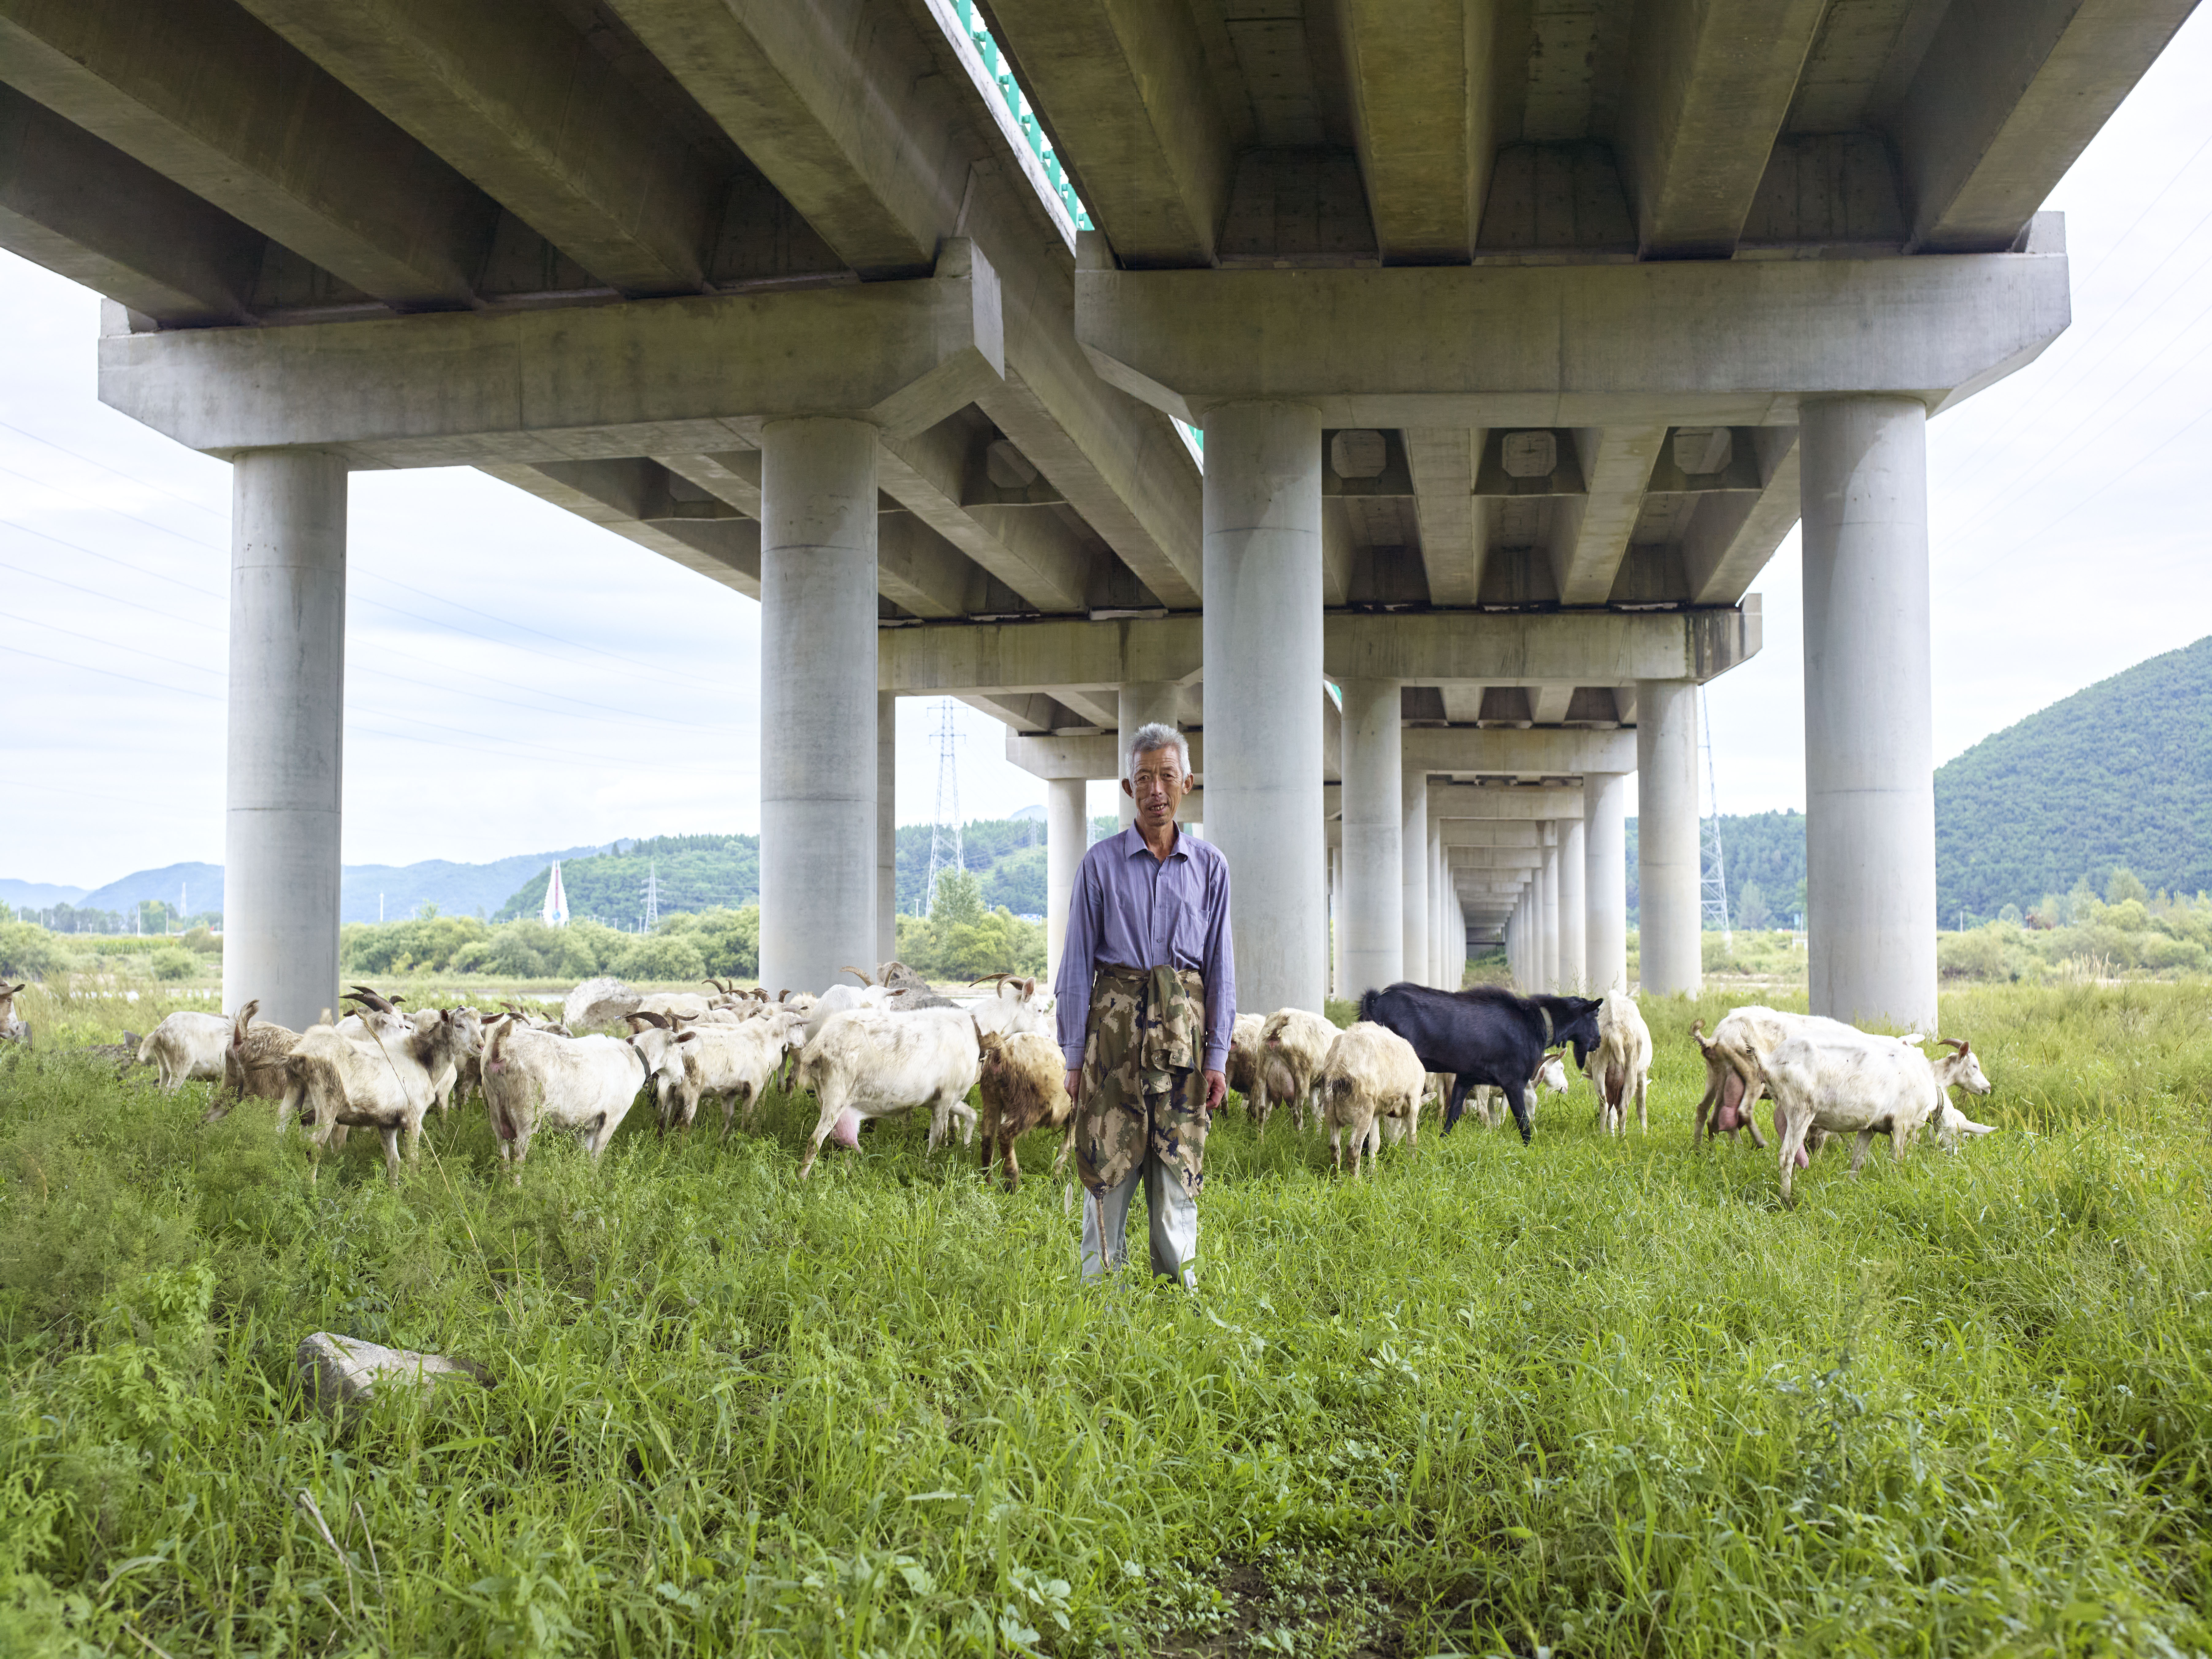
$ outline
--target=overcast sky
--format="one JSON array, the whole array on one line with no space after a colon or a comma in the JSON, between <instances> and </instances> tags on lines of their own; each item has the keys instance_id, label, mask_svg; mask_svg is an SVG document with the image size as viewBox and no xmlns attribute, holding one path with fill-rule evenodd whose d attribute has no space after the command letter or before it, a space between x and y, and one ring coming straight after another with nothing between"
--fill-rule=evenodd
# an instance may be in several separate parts
<instances>
[{"instance_id":1,"label":"overcast sky","mask_svg":"<svg viewBox=\"0 0 2212 1659\"><path fill-rule=\"evenodd\" d=\"M472 861L628 836L757 830L757 606L633 544L471 470L352 475L344 836L346 862ZM2040 361L1930 426L1936 752L1941 760L2075 690L2212 631L2203 483L2212 469L2212 8L2197 15L2051 197L2068 218L2075 321ZM140 867L222 857L229 471L103 408L94 396L95 295L0 252L0 654L7 689L0 734L0 876L94 887ZM1803 806L1799 552L1794 532L1764 574L1765 652L1710 688L1718 799L1728 812ZM959 708L961 816L994 817L1043 799L1042 783L1006 765L997 722ZM901 702L899 821L927 821L937 792L936 704Z\"/></svg>"}]
</instances>

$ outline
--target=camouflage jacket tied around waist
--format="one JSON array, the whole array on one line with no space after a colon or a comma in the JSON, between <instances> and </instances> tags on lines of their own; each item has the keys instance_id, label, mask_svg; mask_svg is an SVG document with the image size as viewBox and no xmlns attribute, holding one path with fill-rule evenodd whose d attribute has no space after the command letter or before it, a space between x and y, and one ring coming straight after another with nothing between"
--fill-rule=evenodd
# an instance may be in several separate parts
<instances>
[{"instance_id":1,"label":"camouflage jacket tied around waist","mask_svg":"<svg viewBox=\"0 0 2212 1659\"><path fill-rule=\"evenodd\" d=\"M1188 1192L1199 1191L1206 1122L1203 1094L1192 1100L1192 1082L1204 1054L1204 985L1200 973L1163 965L1146 969L1109 965L1096 971L1088 1016L1077 1134L1078 1169L1087 1188L1099 1194L1118 1186L1141 1165L1148 1140L1162 1162L1173 1167Z\"/></svg>"}]
</instances>

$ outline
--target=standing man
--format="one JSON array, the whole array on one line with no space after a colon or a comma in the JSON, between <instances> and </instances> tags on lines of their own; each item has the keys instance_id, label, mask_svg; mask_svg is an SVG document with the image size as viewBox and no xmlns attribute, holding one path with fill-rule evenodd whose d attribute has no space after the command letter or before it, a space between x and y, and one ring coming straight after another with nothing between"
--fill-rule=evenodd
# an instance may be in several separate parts
<instances>
[{"instance_id":1,"label":"standing man","mask_svg":"<svg viewBox=\"0 0 2212 1659\"><path fill-rule=\"evenodd\" d=\"M1180 832L1176 813L1191 786L1188 744L1172 726L1153 722L1137 730L1123 758L1122 789L1136 802L1135 824L1089 848L1077 873L1056 987L1058 1033L1075 1109L1078 1169L1086 1191L1082 1235L1082 1275L1089 1280L1123 1264L1127 1212L1140 1176L1145 1183L1154 1273L1191 1285L1204 1141L1211 1114L1226 1095L1225 1062L1236 1013L1228 865L1217 847Z\"/></svg>"}]
</instances>

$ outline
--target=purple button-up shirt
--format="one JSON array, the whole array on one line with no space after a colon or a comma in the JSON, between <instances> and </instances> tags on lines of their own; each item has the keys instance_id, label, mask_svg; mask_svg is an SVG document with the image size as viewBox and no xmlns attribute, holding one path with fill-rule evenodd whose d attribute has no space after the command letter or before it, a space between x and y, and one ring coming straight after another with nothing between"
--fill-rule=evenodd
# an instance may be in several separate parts
<instances>
[{"instance_id":1,"label":"purple button-up shirt","mask_svg":"<svg viewBox=\"0 0 2212 1659\"><path fill-rule=\"evenodd\" d=\"M1105 963L1146 969L1164 964L1200 972L1205 991L1204 1069L1224 1069L1236 1012L1228 865L1218 848L1179 827L1176 847L1164 861L1155 858L1133 825L1090 847L1077 873L1056 983L1057 1036L1069 1070L1082 1064L1094 969Z\"/></svg>"}]
</instances>

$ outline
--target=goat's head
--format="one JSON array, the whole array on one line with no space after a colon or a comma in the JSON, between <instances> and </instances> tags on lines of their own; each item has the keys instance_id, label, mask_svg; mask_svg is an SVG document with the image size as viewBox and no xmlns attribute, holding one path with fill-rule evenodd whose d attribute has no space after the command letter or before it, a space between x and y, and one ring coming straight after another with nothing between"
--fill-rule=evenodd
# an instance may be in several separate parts
<instances>
[{"instance_id":1,"label":"goat's head","mask_svg":"<svg viewBox=\"0 0 2212 1659\"><path fill-rule=\"evenodd\" d=\"M1954 1051L1934 1063L1938 1083L1945 1086L1959 1086L1972 1095L1984 1096L1992 1092L1993 1087L1980 1067L1978 1060L1966 1040L1939 1039Z\"/></svg>"}]
</instances>

